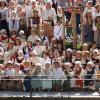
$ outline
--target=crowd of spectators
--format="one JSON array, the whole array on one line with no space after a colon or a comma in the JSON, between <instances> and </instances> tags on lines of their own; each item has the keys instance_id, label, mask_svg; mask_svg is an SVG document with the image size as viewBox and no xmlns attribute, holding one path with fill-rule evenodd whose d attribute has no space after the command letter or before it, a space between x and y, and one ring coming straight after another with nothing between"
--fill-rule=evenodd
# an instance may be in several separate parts
<instances>
[{"instance_id":1,"label":"crowd of spectators","mask_svg":"<svg viewBox=\"0 0 100 100\"><path fill-rule=\"evenodd\" d=\"M70 88L75 89L80 89L87 88L93 90L100 88L100 50L100 1L98 0L91 1L85 0L76 0L72 2L74 0L0 0L0 90L23 90L30 91L32 87L32 91L41 91L45 90L56 91L61 91L59 90L65 91ZM83 42L80 48L72 48L64 47L64 40L67 40L66 36L64 33L64 27L62 22L63 20L62 15L63 17L62 9L59 5L63 5L63 1L68 6L78 5L82 5L84 1L83 19L84 20L79 22L77 31L80 36L80 32L81 26L83 29ZM73 25L70 9L64 13L67 26L68 25Z\"/></svg>"}]
</instances>

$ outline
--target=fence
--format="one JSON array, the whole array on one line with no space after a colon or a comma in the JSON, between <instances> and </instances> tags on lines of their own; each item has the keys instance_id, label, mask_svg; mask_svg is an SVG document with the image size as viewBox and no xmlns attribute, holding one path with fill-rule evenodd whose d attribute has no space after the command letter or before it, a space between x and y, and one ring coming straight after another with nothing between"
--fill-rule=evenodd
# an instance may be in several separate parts
<instances>
[{"instance_id":1,"label":"fence","mask_svg":"<svg viewBox=\"0 0 100 100\"><path fill-rule=\"evenodd\" d=\"M91 74L87 75L83 75L85 76L83 77L76 76L70 77L67 75L66 74L66 78L60 79L54 79L53 76L47 76L43 75L41 76L33 75L35 76L29 75L25 75L21 76L23 75L13 76L14 75L8 76L2 75L0 80L0 91L32 91L37 92L37 91L41 92L46 91L52 92L53 90L53 92L58 91L83 91L84 89L88 89L92 91L96 91L99 90L100 86L100 80L96 78L95 77L100 76L99 74L91 75L93 74L89 75ZM92 78L88 79L90 78L87 78L87 76ZM91 77L91 76L95 76L93 77L95 78Z\"/></svg>"}]
</instances>

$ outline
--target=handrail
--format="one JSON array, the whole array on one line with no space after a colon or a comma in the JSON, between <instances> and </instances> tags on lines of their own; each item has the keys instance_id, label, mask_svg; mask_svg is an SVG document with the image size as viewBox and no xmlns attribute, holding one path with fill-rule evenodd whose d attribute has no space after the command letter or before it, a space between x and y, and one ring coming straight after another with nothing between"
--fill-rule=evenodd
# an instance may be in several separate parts
<instances>
[{"instance_id":1,"label":"handrail","mask_svg":"<svg viewBox=\"0 0 100 100\"><path fill-rule=\"evenodd\" d=\"M19 77L26 76L24 77L29 76L37 76L41 77L39 76L43 77L47 77L45 76L50 77L54 77L54 75L0 75L0 77L4 76L5 77L11 77L9 76L14 77ZM79 77L79 76L81 77L84 76L82 77L87 76L99 76L100 74L87 74L89 75L85 74L83 75L70 75L73 77ZM71 76L69 75L64 75L67 76Z\"/></svg>"}]
</instances>

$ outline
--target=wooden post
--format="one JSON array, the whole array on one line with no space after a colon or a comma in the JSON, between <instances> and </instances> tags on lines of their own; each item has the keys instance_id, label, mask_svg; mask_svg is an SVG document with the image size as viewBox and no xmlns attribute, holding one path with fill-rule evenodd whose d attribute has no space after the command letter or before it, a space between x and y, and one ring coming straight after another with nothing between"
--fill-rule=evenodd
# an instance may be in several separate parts
<instances>
[{"instance_id":1,"label":"wooden post","mask_svg":"<svg viewBox=\"0 0 100 100\"><path fill-rule=\"evenodd\" d=\"M76 48L77 46L77 39L76 26L76 12L74 8L73 7L72 13L72 17L71 15L72 18L72 22L71 20L72 24L71 22L73 29L73 48Z\"/></svg>"},{"instance_id":2,"label":"wooden post","mask_svg":"<svg viewBox=\"0 0 100 100\"><path fill-rule=\"evenodd\" d=\"M63 31L64 37L65 35L65 23L64 12L64 8L62 8L62 21L63 27ZM65 42L65 37L64 38L63 43L64 51L66 49L65 44L66 40Z\"/></svg>"}]
</instances>

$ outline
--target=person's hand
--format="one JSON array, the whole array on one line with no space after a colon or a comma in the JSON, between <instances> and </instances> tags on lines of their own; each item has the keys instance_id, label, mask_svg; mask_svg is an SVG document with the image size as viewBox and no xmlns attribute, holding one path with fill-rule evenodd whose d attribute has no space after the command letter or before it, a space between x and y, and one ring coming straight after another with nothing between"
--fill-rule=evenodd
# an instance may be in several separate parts
<instances>
[{"instance_id":1,"label":"person's hand","mask_svg":"<svg viewBox=\"0 0 100 100\"><path fill-rule=\"evenodd\" d=\"M53 18L49 16L48 19L48 20L52 20Z\"/></svg>"}]
</instances>

